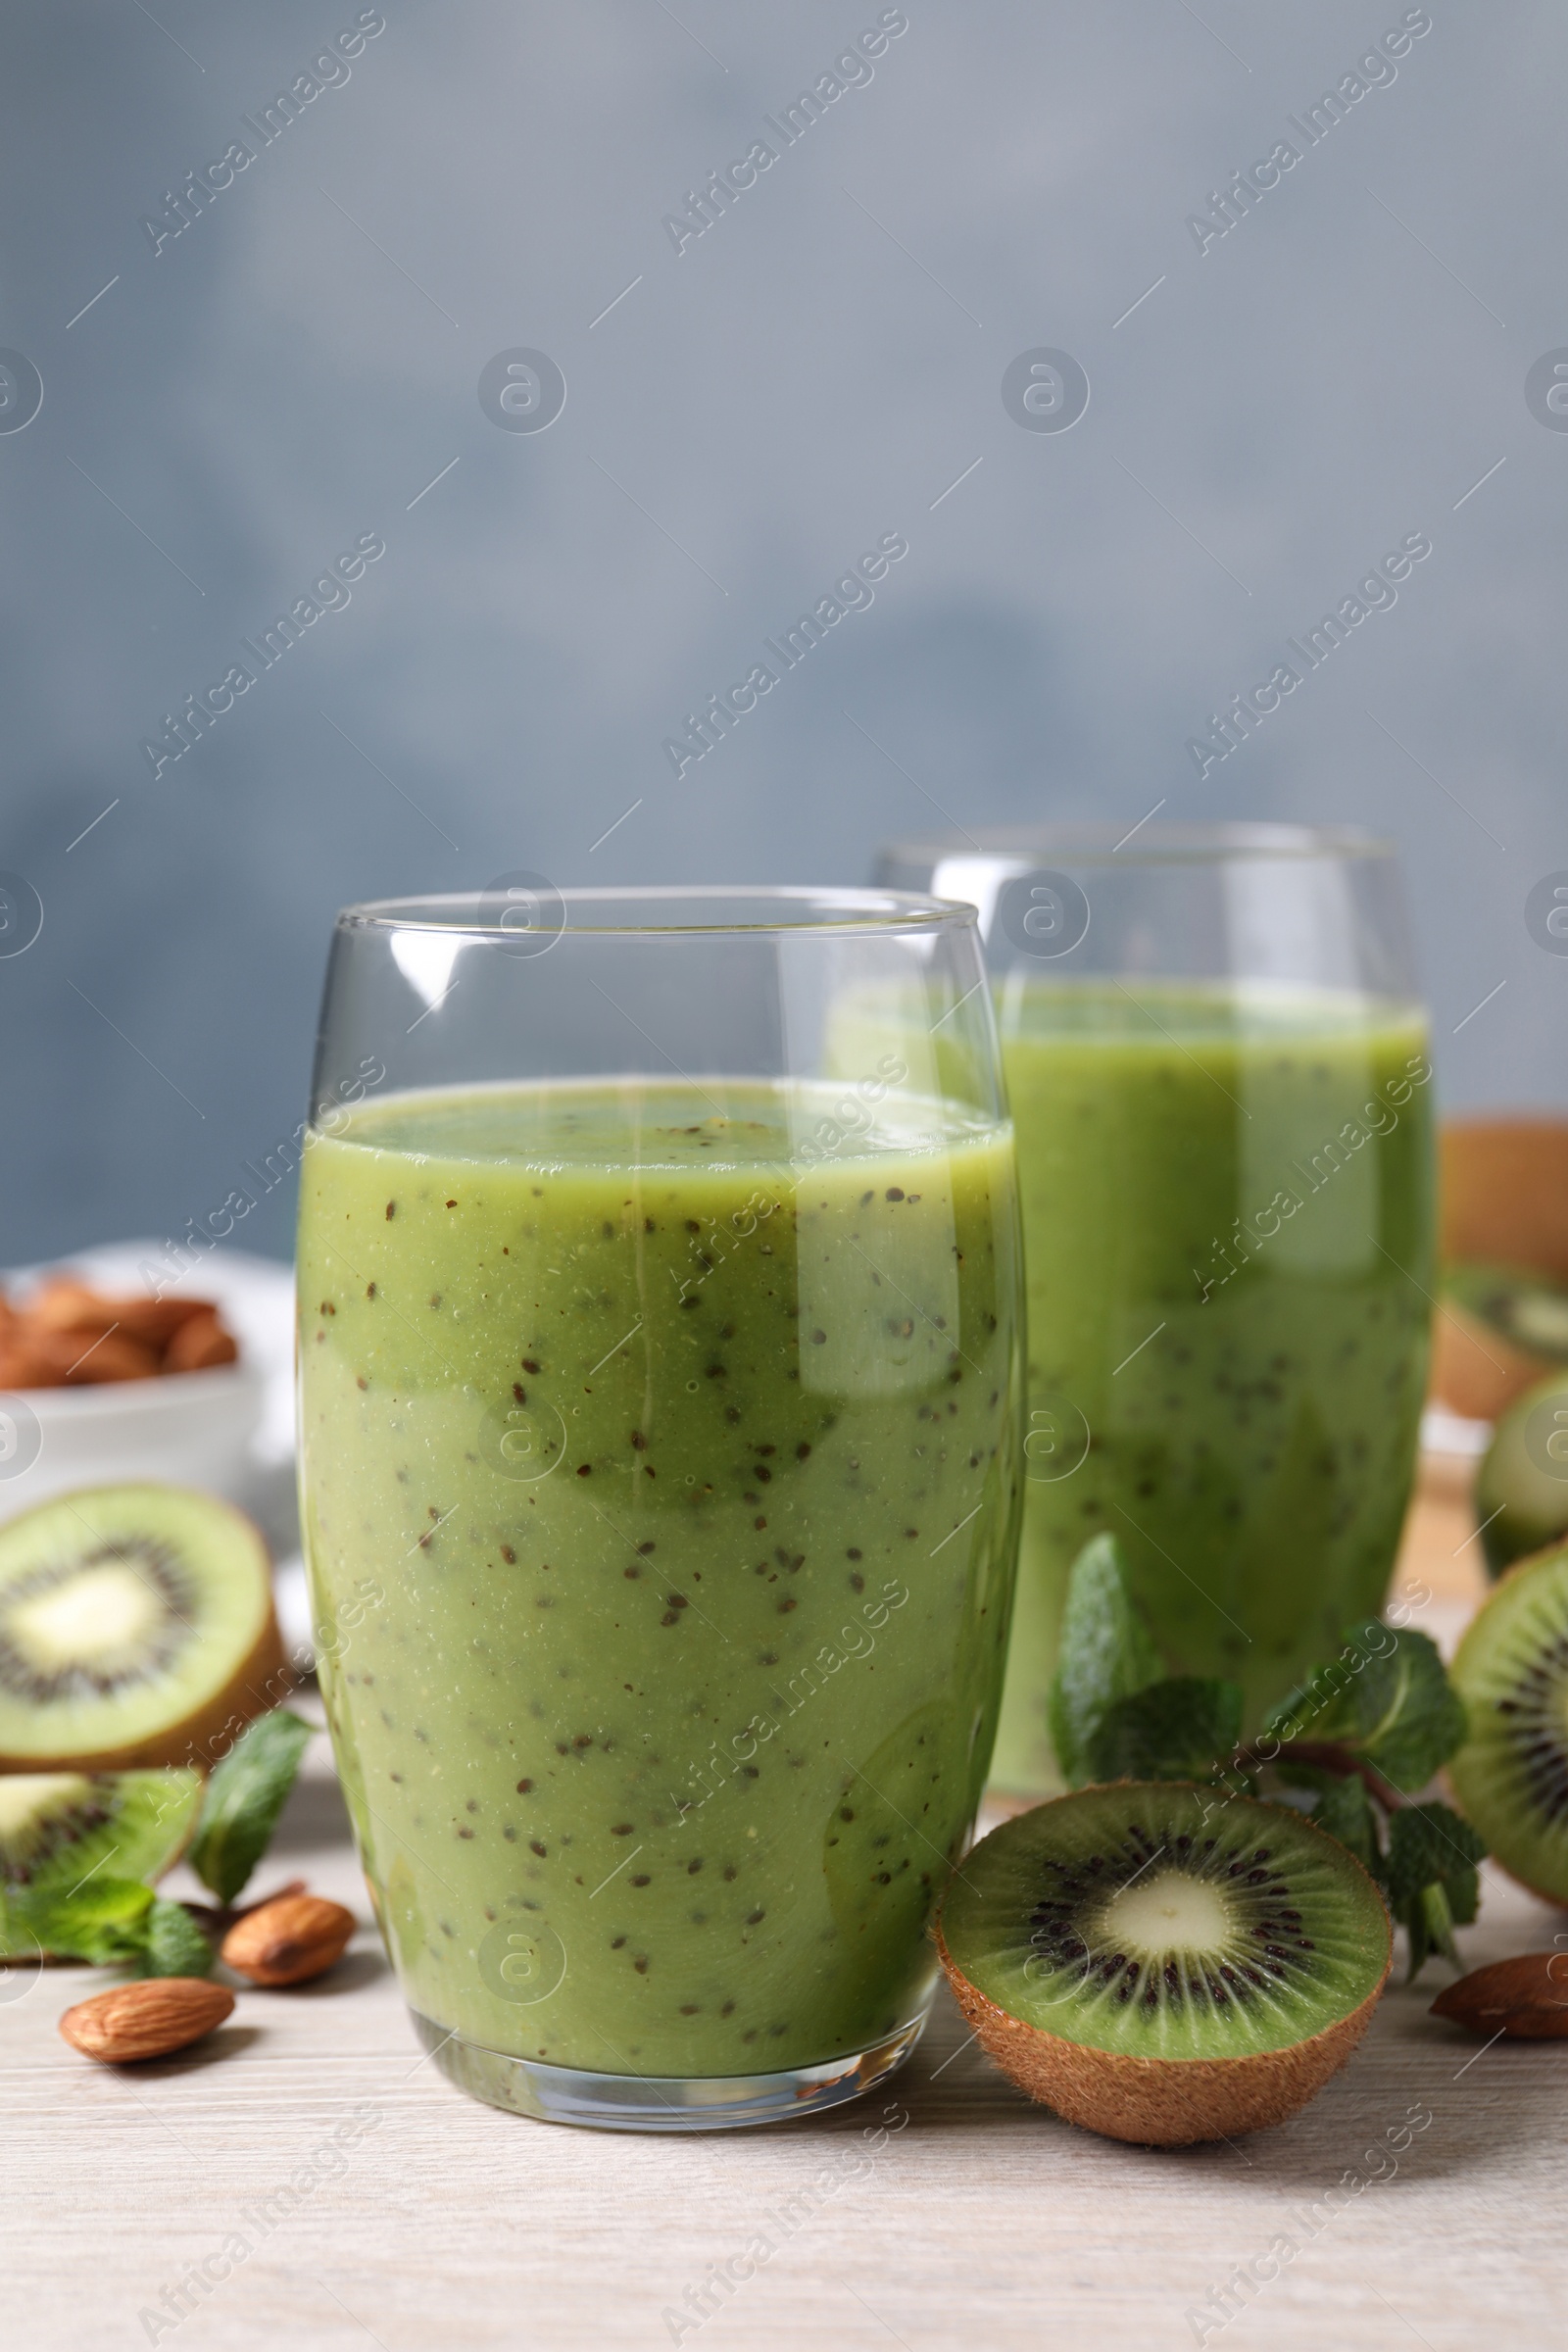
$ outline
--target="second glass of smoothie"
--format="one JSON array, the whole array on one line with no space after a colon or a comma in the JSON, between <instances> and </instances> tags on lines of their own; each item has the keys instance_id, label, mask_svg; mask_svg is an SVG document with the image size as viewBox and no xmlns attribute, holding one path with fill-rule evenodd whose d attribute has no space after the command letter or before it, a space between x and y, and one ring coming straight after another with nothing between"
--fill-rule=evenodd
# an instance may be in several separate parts
<instances>
[{"instance_id":1,"label":"second glass of smoothie","mask_svg":"<svg viewBox=\"0 0 1568 2352\"><path fill-rule=\"evenodd\" d=\"M883 857L882 878L972 900L981 909L1016 1130L1028 1287L1029 1425L1018 1608L994 1778L1007 1791L1041 1794L1060 1785L1046 1721L1066 1575L1083 1542L1103 1530L1118 1537L1169 1670L1241 1682L1251 1721L1385 1597L1409 1492L1424 1386L1433 1255L1432 1092L1426 1022L1415 997L1396 865L1387 844L1280 826L1063 828L908 845Z\"/></svg>"},{"instance_id":2,"label":"second glass of smoothie","mask_svg":"<svg viewBox=\"0 0 1568 2352\"><path fill-rule=\"evenodd\" d=\"M654 2131L768 2121L854 2096L901 2061L918 2035L933 1985L928 1918L969 1833L994 1740L1009 1619L1021 1478L1021 1280L1012 1148L973 911L884 893L619 891L499 904L432 900L349 909L335 934L302 1187L299 1274L303 1518L333 1743L372 1897L420 2035L450 2078L490 2102L553 2119Z\"/></svg>"}]
</instances>

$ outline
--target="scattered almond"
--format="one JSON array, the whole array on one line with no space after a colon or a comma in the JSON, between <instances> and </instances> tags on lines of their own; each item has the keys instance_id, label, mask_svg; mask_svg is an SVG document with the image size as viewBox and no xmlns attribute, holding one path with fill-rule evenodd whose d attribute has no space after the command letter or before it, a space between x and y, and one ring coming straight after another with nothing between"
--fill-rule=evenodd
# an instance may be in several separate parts
<instances>
[{"instance_id":1,"label":"scattered almond","mask_svg":"<svg viewBox=\"0 0 1568 2352\"><path fill-rule=\"evenodd\" d=\"M343 1906L311 1894L287 1894L271 1900L247 1913L227 1934L220 1948L223 1962L255 1984L270 1987L287 1986L314 1979L338 1960L355 1931L355 1916Z\"/></svg>"},{"instance_id":2,"label":"scattered almond","mask_svg":"<svg viewBox=\"0 0 1568 2352\"><path fill-rule=\"evenodd\" d=\"M60 2021L61 2034L74 2048L105 2064L128 2063L170 2054L203 2037L230 2014L234 2006L234 1993L202 1978L164 1978L121 1985L66 2010Z\"/></svg>"},{"instance_id":3,"label":"scattered almond","mask_svg":"<svg viewBox=\"0 0 1568 2352\"><path fill-rule=\"evenodd\" d=\"M1527 2039L1568 2038L1568 1951L1528 1953L1476 1970L1447 1987L1432 2004L1432 2012L1480 2034Z\"/></svg>"}]
</instances>

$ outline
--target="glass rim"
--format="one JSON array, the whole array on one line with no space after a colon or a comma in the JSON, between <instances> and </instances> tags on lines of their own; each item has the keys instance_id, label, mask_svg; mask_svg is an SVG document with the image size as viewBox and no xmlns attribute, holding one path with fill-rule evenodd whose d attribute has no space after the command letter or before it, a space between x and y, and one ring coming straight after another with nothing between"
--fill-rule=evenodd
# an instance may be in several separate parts
<instances>
[{"instance_id":1,"label":"glass rim","mask_svg":"<svg viewBox=\"0 0 1568 2352\"><path fill-rule=\"evenodd\" d=\"M612 885L559 890L548 884L549 898L561 906L564 929L581 936L647 938L750 936L768 933L796 936L926 932L976 927L977 910L967 902L873 886L852 888L782 885ZM359 903L340 908L335 921L339 930L418 931L515 941L516 928L504 922L504 883L477 893L448 893ZM697 912L706 902L738 909L755 903L757 920L736 915L703 922ZM688 909L686 919L636 919L639 910L651 914L660 907ZM602 908L614 919L579 919L592 908ZM488 919L483 909L494 898L496 918Z\"/></svg>"},{"instance_id":2,"label":"glass rim","mask_svg":"<svg viewBox=\"0 0 1568 2352\"><path fill-rule=\"evenodd\" d=\"M880 855L886 860L937 864L967 857L1034 859L1054 855L1069 863L1174 864L1239 862L1249 860L1344 860L1396 858L1398 846L1393 839L1351 826L1312 826L1267 821L1171 821L1155 825L1146 818L1128 828L1102 820L1064 820L984 828L975 834L953 832L897 837L883 844Z\"/></svg>"}]
</instances>

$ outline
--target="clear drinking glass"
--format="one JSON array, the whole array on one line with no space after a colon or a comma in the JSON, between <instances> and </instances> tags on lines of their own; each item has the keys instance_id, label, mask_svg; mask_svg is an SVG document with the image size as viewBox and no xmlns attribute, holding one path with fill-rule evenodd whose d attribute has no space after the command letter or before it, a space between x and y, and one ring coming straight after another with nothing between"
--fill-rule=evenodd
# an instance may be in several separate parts
<instances>
[{"instance_id":1,"label":"clear drinking glass","mask_svg":"<svg viewBox=\"0 0 1568 2352\"><path fill-rule=\"evenodd\" d=\"M302 1188L299 1261L302 1513L334 1750L382 1931L422 2039L452 2081L491 2103L550 2119L659 2132L767 2122L852 2098L903 2060L921 2032L934 1979L927 1921L971 1827L995 1734L1010 1607L1021 1480L1021 1276L1012 1147L973 910L882 892L624 890L362 906L339 916L328 972Z\"/></svg>"},{"instance_id":2,"label":"clear drinking glass","mask_svg":"<svg viewBox=\"0 0 1568 2352\"><path fill-rule=\"evenodd\" d=\"M1037 1793L1060 1786L1046 1718L1065 1580L1081 1544L1103 1529L1118 1537L1170 1670L1241 1681L1251 1720L1384 1598L1408 1496L1424 1385L1433 1256L1432 1073L1392 849L1366 837L1271 825L1060 827L906 844L883 853L880 879L975 903L988 947L1017 1142L1028 1292L1029 1428L1018 1603L994 1776L1000 1788Z\"/></svg>"}]
</instances>

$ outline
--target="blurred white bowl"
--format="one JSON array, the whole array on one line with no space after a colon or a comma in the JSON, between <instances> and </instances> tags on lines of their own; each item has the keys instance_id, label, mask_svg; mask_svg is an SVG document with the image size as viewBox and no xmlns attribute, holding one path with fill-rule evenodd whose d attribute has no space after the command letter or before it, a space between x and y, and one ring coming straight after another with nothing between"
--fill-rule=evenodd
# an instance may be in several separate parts
<instances>
[{"instance_id":1,"label":"blurred white bowl","mask_svg":"<svg viewBox=\"0 0 1568 2352\"><path fill-rule=\"evenodd\" d=\"M263 1371L243 1361L209 1370L95 1386L24 1391L0 1398L0 1520L7 1520L66 1491L130 1481L158 1481L204 1489L243 1501L255 1481L253 1443L262 1418L266 1385Z\"/></svg>"},{"instance_id":2,"label":"blurred white bowl","mask_svg":"<svg viewBox=\"0 0 1568 2352\"><path fill-rule=\"evenodd\" d=\"M178 1287L189 1294L214 1298L241 1346L239 1362L203 1371L93 1386L25 1391L0 1397L0 1522L61 1493L91 1485L148 1480L182 1484L218 1494L259 1517L275 1554L289 1552L297 1541L293 1514L292 1278L289 1269L243 1252L216 1250L207 1253ZM132 1242L81 1252L61 1266L15 1269L4 1277L6 1288L24 1293L43 1272L67 1272L111 1295L147 1288L141 1269L161 1255L157 1244Z\"/></svg>"}]
</instances>

